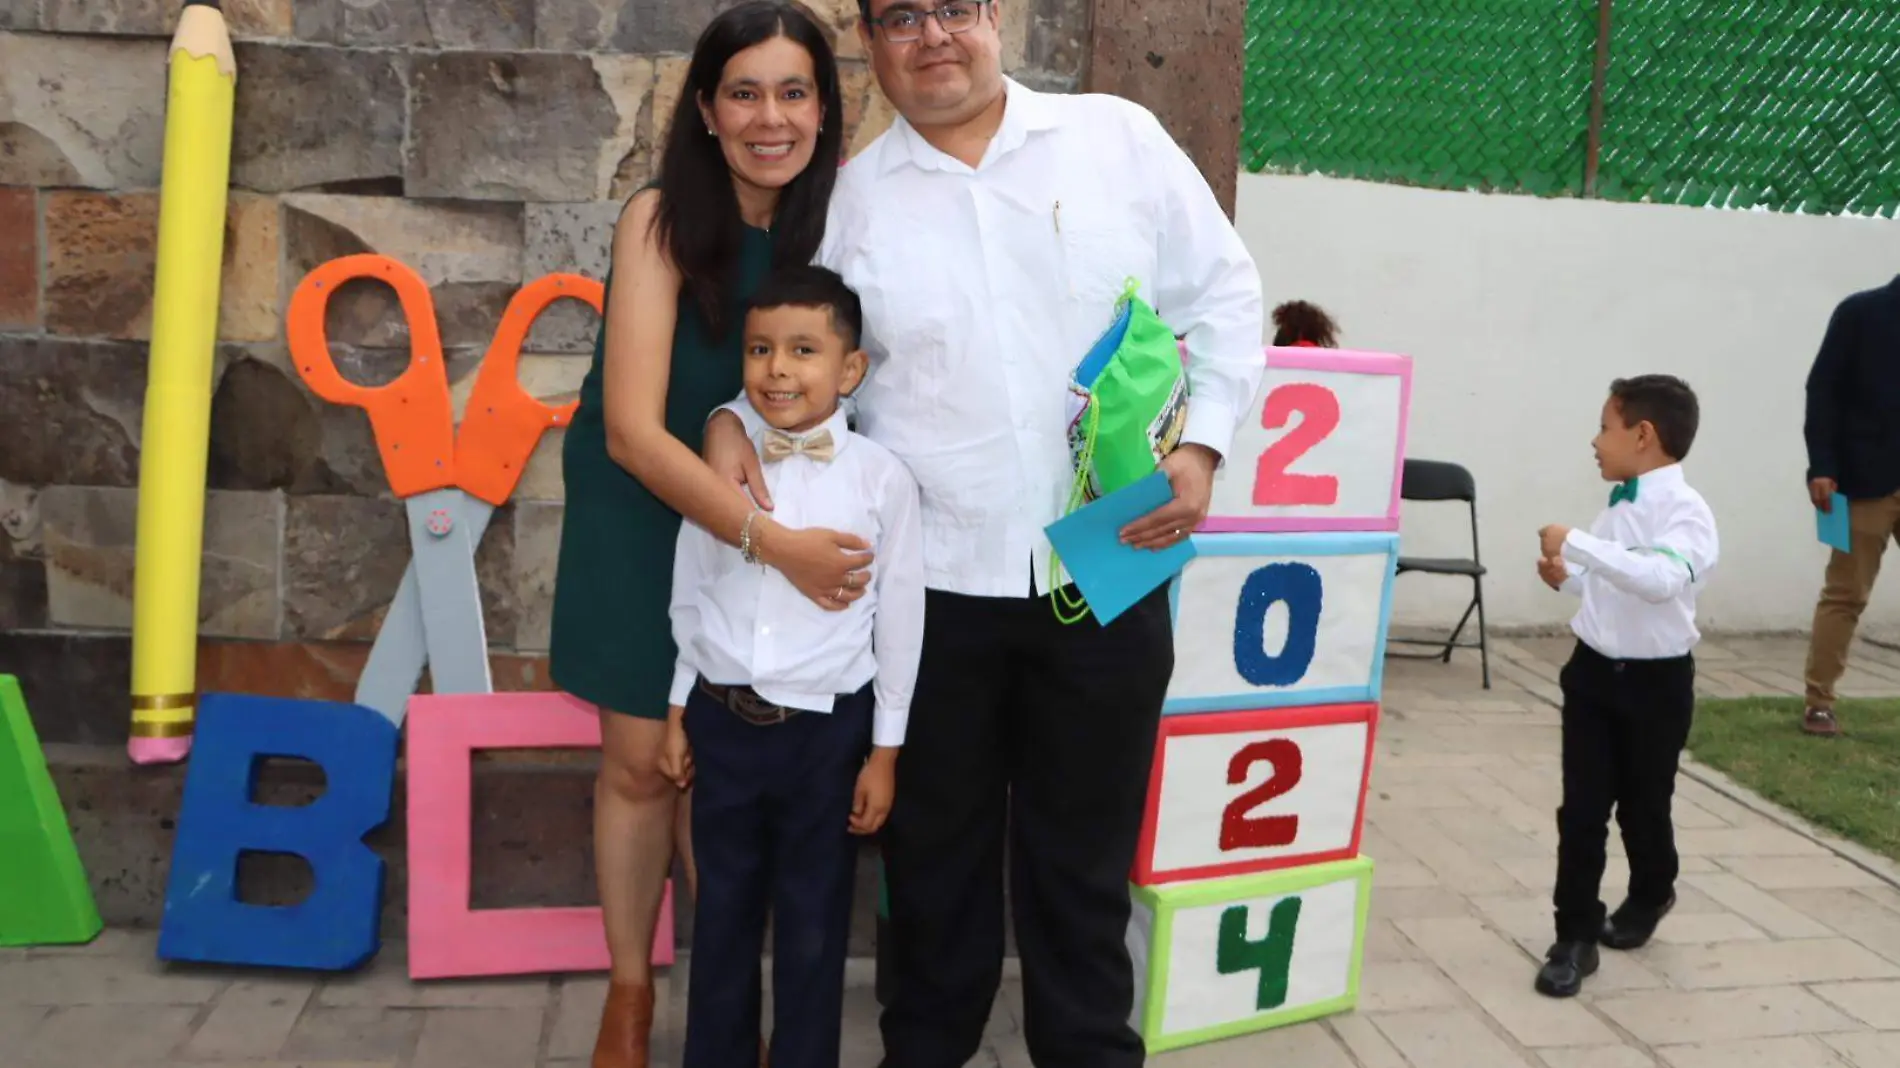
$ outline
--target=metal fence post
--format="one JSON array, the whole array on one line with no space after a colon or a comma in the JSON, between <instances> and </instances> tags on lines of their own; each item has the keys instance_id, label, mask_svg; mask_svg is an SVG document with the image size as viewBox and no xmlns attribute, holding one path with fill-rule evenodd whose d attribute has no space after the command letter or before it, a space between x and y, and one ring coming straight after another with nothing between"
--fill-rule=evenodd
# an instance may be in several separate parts
<instances>
[{"instance_id":1,"label":"metal fence post","mask_svg":"<svg viewBox=\"0 0 1900 1068\"><path fill-rule=\"evenodd\" d=\"M1584 197L1595 197L1602 142L1605 88L1610 51L1613 0L1598 0L1598 19L1587 144L1584 183Z\"/></svg>"}]
</instances>

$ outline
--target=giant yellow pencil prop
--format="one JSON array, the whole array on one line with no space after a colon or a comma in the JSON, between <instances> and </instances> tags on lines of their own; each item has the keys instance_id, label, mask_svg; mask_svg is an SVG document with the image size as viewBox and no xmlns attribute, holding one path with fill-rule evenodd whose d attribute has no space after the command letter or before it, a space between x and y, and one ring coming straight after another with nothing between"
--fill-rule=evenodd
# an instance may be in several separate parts
<instances>
[{"instance_id":1,"label":"giant yellow pencil prop","mask_svg":"<svg viewBox=\"0 0 1900 1068\"><path fill-rule=\"evenodd\" d=\"M197 621L213 362L216 343L236 76L235 60L225 20L215 0L187 0L171 44L151 344L143 423L135 563L130 758L140 764L181 761L189 754L195 715Z\"/></svg>"}]
</instances>

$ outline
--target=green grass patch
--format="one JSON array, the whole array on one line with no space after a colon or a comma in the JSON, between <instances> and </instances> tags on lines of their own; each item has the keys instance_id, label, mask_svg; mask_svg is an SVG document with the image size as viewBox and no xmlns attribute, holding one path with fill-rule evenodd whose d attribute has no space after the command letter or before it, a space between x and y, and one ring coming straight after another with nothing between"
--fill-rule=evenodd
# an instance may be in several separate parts
<instances>
[{"instance_id":1,"label":"green grass patch","mask_svg":"<svg viewBox=\"0 0 1900 1068\"><path fill-rule=\"evenodd\" d=\"M1805 735L1799 727L1804 705L1798 697L1699 700L1688 746L1694 757L1816 825L1900 861L1900 700L1843 701L1835 709L1843 734L1831 738Z\"/></svg>"}]
</instances>

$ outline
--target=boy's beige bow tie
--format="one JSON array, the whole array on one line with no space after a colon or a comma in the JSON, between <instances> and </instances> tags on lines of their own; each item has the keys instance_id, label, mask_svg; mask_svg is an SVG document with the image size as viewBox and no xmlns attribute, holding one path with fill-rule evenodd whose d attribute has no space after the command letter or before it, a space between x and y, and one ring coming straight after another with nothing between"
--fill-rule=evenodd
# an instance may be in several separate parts
<instances>
[{"instance_id":1,"label":"boy's beige bow tie","mask_svg":"<svg viewBox=\"0 0 1900 1068\"><path fill-rule=\"evenodd\" d=\"M795 454L803 454L821 462L828 462L833 458L835 451L834 439L829 429L822 429L801 438L777 429L768 429L763 444L763 457L766 462L776 462Z\"/></svg>"}]
</instances>

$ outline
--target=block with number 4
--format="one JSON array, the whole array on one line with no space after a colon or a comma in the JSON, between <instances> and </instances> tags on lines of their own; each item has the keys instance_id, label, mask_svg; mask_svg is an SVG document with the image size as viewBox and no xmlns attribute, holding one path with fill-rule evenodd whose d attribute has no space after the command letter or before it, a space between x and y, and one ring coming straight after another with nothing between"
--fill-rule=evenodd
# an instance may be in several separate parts
<instances>
[{"instance_id":1,"label":"block with number 4","mask_svg":"<svg viewBox=\"0 0 1900 1068\"><path fill-rule=\"evenodd\" d=\"M1412 359L1402 355L1358 351L1271 347L1264 351L1267 367L1250 417L1243 421L1213 486L1209 517L1199 529L1207 532L1397 530L1412 373Z\"/></svg>"},{"instance_id":2,"label":"block with number 4","mask_svg":"<svg viewBox=\"0 0 1900 1068\"><path fill-rule=\"evenodd\" d=\"M1133 889L1133 911L1127 938L1135 968L1136 1000L1131 1022L1152 1053L1296 1023L1352 1009L1357 1001L1373 866L1369 857L1234 878Z\"/></svg>"},{"instance_id":3,"label":"block with number 4","mask_svg":"<svg viewBox=\"0 0 1900 1068\"><path fill-rule=\"evenodd\" d=\"M1193 535L1197 555L1176 578L1173 590L1176 660L1163 712L1169 714L1370 701L1378 698L1399 536L1388 532L1305 534L1230 533Z\"/></svg>"},{"instance_id":4,"label":"block with number 4","mask_svg":"<svg viewBox=\"0 0 1900 1068\"><path fill-rule=\"evenodd\" d=\"M1359 852L1378 710L1374 703L1169 716L1163 718L1151 771L1145 815L1132 880L1141 886L1231 876L1350 858Z\"/></svg>"}]
</instances>

